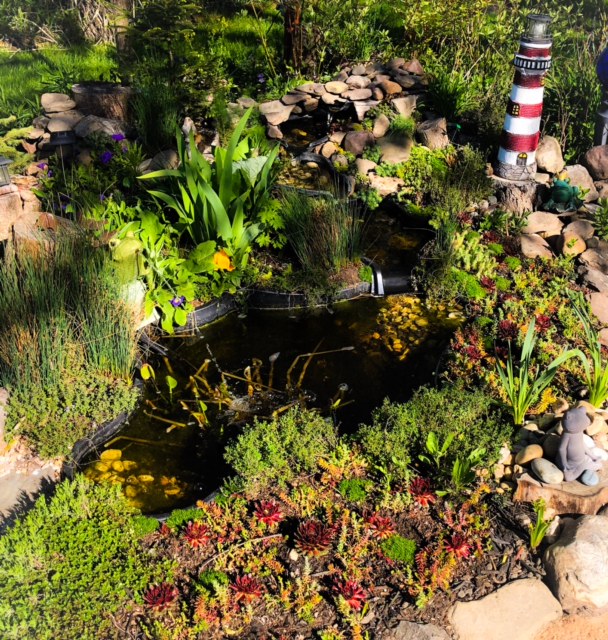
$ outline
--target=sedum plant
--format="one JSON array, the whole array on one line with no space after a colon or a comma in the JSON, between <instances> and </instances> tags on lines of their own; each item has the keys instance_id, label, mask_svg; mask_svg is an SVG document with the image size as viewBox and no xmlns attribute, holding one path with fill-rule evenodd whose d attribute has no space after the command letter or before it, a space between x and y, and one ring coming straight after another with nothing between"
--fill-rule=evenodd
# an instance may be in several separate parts
<instances>
[{"instance_id":1,"label":"sedum plant","mask_svg":"<svg viewBox=\"0 0 608 640\"><path fill-rule=\"evenodd\" d=\"M515 363L509 341L509 356L505 364L497 358L496 369L510 408L515 425L522 425L528 409L538 401L542 393L551 383L560 365L575 356L584 356L579 350L568 350L563 352L550 363L543 372L533 372L533 353L536 342L535 329L535 318L532 318L522 347L518 365Z\"/></svg>"}]
</instances>

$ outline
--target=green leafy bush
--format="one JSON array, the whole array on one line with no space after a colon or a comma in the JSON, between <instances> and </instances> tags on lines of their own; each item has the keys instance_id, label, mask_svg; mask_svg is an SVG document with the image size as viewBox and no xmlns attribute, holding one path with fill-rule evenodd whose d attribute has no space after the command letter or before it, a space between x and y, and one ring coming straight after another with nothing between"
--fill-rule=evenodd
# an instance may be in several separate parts
<instances>
[{"instance_id":1,"label":"green leafy bush","mask_svg":"<svg viewBox=\"0 0 608 640\"><path fill-rule=\"evenodd\" d=\"M273 421L255 421L252 425L245 427L243 434L227 446L224 457L249 486L260 490L275 482L283 484L300 473L315 471L318 459L325 456L337 445L338 437L335 425L321 417L317 412L294 408Z\"/></svg>"},{"instance_id":2,"label":"green leafy bush","mask_svg":"<svg viewBox=\"0 0 608 640\"><path fill-rule=\"evenodd\" d=\"M402 565L409 566L413 565L415 557L416 548L416 544L414 540L406 538L400 535L392 535L381 544L382 552L391 560Z\"/></svg>"},{"instance_id":3,"label":"green leafy bush","mask_svg":"<svg viewBox=\"0 0 608 640\"><path fill-rule=\"evenodd\" d=\"M385 466L396 480L407 480L409 472L407 464L426 451L426 442L430 433L434 432L442 443L452 433L456 444L448 449L444 464L450 469L457 455L466 456L481 447L486 449L488 461L495 458L502 443L510 438L510 430L493 406L490 397L482 391L467 391L457 386L447 386L440 389L423 387L415 393L411 400L402 404L387 401L373 413L371 425L363 425L356 435L364 454L372 463Z\"/></svg>"},{"instance_id":4,"label":"green leafy bush","mask_svg":"<svg viewBox=\"0 0 608 640\"><path fill-rule=\"evenodd\" d=\"M104 637L114 637L111 615L132 600L134 593L141 593L149 583L171 568L165 564L153 569L140 550L131 508L122 495L119 486L93 485L80 475L75 481L61 483L52 499L41 497L31 511L0 538L0 635L7 640L18 640L35 637L41 640L97 640Z\"/></svg>"}]
</instances>

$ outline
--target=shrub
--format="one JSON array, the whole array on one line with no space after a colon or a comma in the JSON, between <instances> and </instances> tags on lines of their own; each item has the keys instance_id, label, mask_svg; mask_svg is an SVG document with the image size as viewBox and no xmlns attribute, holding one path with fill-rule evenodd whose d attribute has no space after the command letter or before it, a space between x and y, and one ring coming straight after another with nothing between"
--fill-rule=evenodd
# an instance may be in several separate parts
<instances>
[{"instance_id":1,"label":"shrub","mask_svg":"<svg viewBox=\"0 0 608 640\"><path fill-rule=\"evenodd\" d=\"M226 447L225 459L245 481L252 488L262 489L274 482L285 483L300 473L314 471L318 459L329 454L338 442L337 429L332 423L327 421L316 412L294 408L273 421L260 421L256 419L253 424L245 428L244 433Z\"/></svg>"},{"instance_id":2,"label":"shrub","mask_svg":"<svg viewBox=\"0 0 608 640\"><path fill-rule=\"evenodd\" d=\"M338 487L338 490L342 497L352 502L363 502L366 500L369 487L369 481L361 478L349 478L341 481Z\"/></svg>"},{"instance_id":3,"label":"shrub","mask_svg":"<svg viewBox=\"0 0 608 640\"><path fill-rule=\"evenodd\" d=\"M382 542L381 547L384 554L392 561L407 566L411 566L414 561L416 549L416 544L414 540L395 534Z\"/></svg>"},{"instance_id":4,"label":"shrub","mask_svg":"<svg viewBox=\"0 0 608 640\"><path fill-rule=\"evenodd\" d=\"M450 433L454 434L454 439L457 445L449 449L445 458L445 466L451 468L457 455L465 457L479 447L484 447L490 460L496 457L501 444L511 436L506 424L492 407L490 398L482 391L467 391L457 386L447 386L440 389L421 387L407 403L399 404L385 400L384 404L373 413L371 425L363 425L356 435L366 457L373 463L385 466L396 480L406 480L409 473L407 465L425 451L425 444L430 432L436 433L439 441L444 441Z\"/></svg>"},{"instance_id":5,"label":"shrub","mask_svg":"<svg viewBox=\"0 0 608 640\"><path fill-rule=\"evenodd\" d=\"M41 497L28 515L19 521L0 538L0 635L7 640L36 637L42 640L92 640L113 636L111 615L132 600L134 592L140 592L154 579L169 570L170 566L158 567L158 572L148 565L138 546L138 536L130 508L117 486L91 484L80 475L75 481L61 483L52 499Z\"/></svg>"}]
</instances>

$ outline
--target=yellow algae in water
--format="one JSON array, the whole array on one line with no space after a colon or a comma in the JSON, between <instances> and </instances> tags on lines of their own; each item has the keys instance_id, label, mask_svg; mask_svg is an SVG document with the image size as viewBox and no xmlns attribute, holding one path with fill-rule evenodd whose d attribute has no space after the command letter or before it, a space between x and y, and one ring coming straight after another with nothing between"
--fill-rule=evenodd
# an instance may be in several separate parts
<instances>
[{"instance_id":1,"label":"yellow algae in water","mask_svg":"<svg viewBox=\"0 0 608 640\"><path fill-rule=\"evenodd\" d=\"M132 475L128 477L127 476L126 482L127 484L134 485L139 484L139 480L137 477L137 476Z\"/></svg>"},{"instance_id":2,"label":"yellow algae in water","mask_svg":"<svg viewBox=\"0 0 608 640\"><path fill-rule=\"evenodd\" d=\"M117 449L109 449L103 452L102 452L100 456L100 460L105 461L111 461L120 460L122 456L122 451Z\"/></svg>"},{"instance_id":3,"label":"yellow algae in water","mask_svg":"<svg viewBox=\"0 0 608 640\"><path fill-rule=\"evenodd\" d=\"M123 460L122 463L125 471L130 471L134 470L137 466L137 462L130 460Z\"/></svg>"},{"instance_id":4,"label":"yellow algae in water","mask_svg":"<svg viewBox=\"0 0 608 640\"><path fill-rule=\"evenodd\" d=\"M142 483L150 483L154 482L154 478L152 475L142 474L138 476L139 481Z\"/></svg>"},{"instance_id":5,"label":"yellow algae in water","mask_svg":"<svg viewBox=\"0 0 608 640\"><path fill-rule=\"evenodd\" d=\"M124 463L121 460L117 460L111 463L113 464L111 465L113 470L119 473L121 473L125 471Z\"/></svg>"},{"instance_id":6,"label":"yellow algae in water","mask_svg":"<svg viewBox=\"0 0 608 640\"><path fill-rule=\"evenodd\" d=\"M165 497L166 496L177 496L182 494L182 489L179 487L171 487L173 488L168 488L164 490Z\"/></svg>"},{"instance_id":7,"label":"yellow algae in water","mask_svg":"<svg viewBox=\"0 0 608 640\"><path fill-rule=\"evenodd\" d=\"M412 236L397 234L392 235L389 241L389 247L393 249L400 250L411 250L417 248L421 242L420 238Z\"/></svg>"},{"instance_id":8,"label":"yellow algae in water","mask_svg":"<svg viewBox=\"0 0 608 640\"><path fill-rule=\"evenodd\" d=\"M93 469L98 472L103 473L109 470L110 466L110 465L100 461L96 461L89 469Z\"/></svg>"},{"instance_id":9,"label":"yellow algae in water","mask_svg":"<svg viewBox=\"0 0 608 640\"><path fill-rule=\"evenodd\" d=\"M136 487L135 487L131 485L127 485L124 490L125 496L128 498L132 498L136 496L138 492Z\"/></svg>"}]
</instances>

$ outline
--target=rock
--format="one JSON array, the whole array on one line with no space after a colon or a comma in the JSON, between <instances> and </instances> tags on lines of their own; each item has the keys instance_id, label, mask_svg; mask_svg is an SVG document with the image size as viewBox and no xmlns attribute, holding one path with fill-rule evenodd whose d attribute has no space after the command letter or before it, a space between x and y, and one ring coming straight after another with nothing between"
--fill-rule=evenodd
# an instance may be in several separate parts
<instances>
[{"instance_id":1,"label":"rock","mask_svg":"<svg viewBox=\"0 0 608 640\"><path fill-rule=\"evenodd\" d=\"M385 95L389 96L393 95L397 95L401 93L402 89L401 85L389 79L383 79L376 84L381 88Z\"/></svg>"},{"instance_id":2,"label":"rock","mask_svg":"<svg viewBox=\"0 0 608 640\"><path fill-rule=\"evenodd\" d=\"M236 101L238 105L244 109L247 109L252 108L257 106L258 104L256 100L252 98L244 96L240 96Z\"/></svg>"},{"instance_id":3,"label":"rock","mask_svg":"<svg viewBox=\"0 0 608 640\"><path fill-rule=\"evenodd\" d=\"M285 105L279 100L272 101L260 104L259 108L261 113L265 117L268 124L277 126L288 120L293 109L293 105Z\"/></svg>"},{"instance_id":4,"label":"rock","mask_svg":"<svg viewBox=\"0 0 608 640\"><path fill-rule=\"evenodd\" d=\"M403 58L401 57L397 57L390 60L387 65L388 69L392 70L396 70L402 68L402 67L406 62L407 61Z\"/></svg>"},{"instance_id":5,"label":"rock","mask_svg":"<svg viewBox=\"0 0 608 640\"><path fill-rule=\"evenodd\" d=\"M406 185L400 178L392 177L382 177L375 174L369 174L370 186L377 191L382 198L396 193Z\"/></svg>"},{"instance_id":6,"label":"rock","mask_svg":"<svg viewBox=\"0 0 608 640\"><path fill-rule=\"evenodd\" d=\"M330 159L333 164L342 167L348 167L348 160L345 155L339 154L341 153L336 153Z\"/></svg>"},{"instance_id":7,"label":"rock","mask_svg":"<svg viewBox=\"0 0 608 640\"><path fill-rule=\"evenodd\" d=\"M584 516L576 520L567 522L558 541L547 549L544 556L544 563L550 587L559 600L564 610L571 613L582 608L601 609L608 606L608 523L605 516Z\"/></svg>"},{"instance_id":8,"label":"rock","mask_svg":"<svg viewBox=\"0 0 608 640\"><path fill-rule=\"evenodd\" d=\"M432 150L446 148L449 144L449 140L447 132L447 122L445 118L434 118L436 119L427 120L419 124L416 129L416 135L419 142Z\"/></svg>"},{"instance_id":9,"label":"rock","mask_svg":"<svg viewBox=\"0 0 608 640\"><path fill-rule=\"evenodd\" d=\"M346 98L353 101L366 100L372 97L372 90L365 88L361 88L359 89L352 89L341 95Z\"/></svg>"},{"instance_id":10,"label":"rock","mask_svg":"<svg viewBox=\"0 0 608 640\"><path fill-rule=\"evenodd\" d=\"M420 76L424 74L424 69L420 63L417 59L413 59L403 64L402 68L409 73Z\"/></svg>"},{"instance_id":11,"label":"rock","mask_svg":"<svg viewBox=\"0 0 608 640\"><path fill-rule=\"evenodd\" d=\"M17 189L14 185L7 185L11 188L7 192L0 195L0 242L7 240L10 237L11 229L14 224L22 213L22 202Z\"/></svg>"},{"instance_id":12,"label":"rock","mask_svg":"<svg viewBox=\"0 0 608 640\"><path fill-rule=\"evenodd\" d=\"M362 75L356 74L358 75L353 75L346 79L346 84L350 87L356 89L365 89L371 84L371 80L367 77ZM371 90L370 93L371 96Z\"/></svg>"},{"instance_id":13,"label":"rock","mask_svg":"<svg viewBox=\"0 0 608 640\"><path fill-rule=\"evenodd\" d=\"M552 258L553 254L547 243L540 235L534 234L524 234L520 236L521 251L524 256L528 258Z\"/></svg>"},{"instance_id":14,"label":"rock","mask_svg":"<svg viewBox=\"0 0 608 640\"><path fill-rule=\"evenodd\" d=\"M604 274L608 274L608 254L600 245L596 248L589 248L580 255L580 260L591 269L596 269Z\"/></svg>"},{"instance_id":15,"label":"rock","mask_svg":"<svg viewBox=\"0 0 608 640\"><path fill-rule=\"evenodd\" d=\"M608 181L596 181L598 182L594 182L594 186L595 186L598 192L598 199L604 198L608 198Z\"/></svg>"},{"instance_id":16,"label":"rock","mask_svg":"<svg viewBox=\"0 0 608 640\"><path fill-rule=\"evenodd\" d=\"M388 117L384 114L380 114L374 121L372 132L375 138L380 138L386 135L390 126L390 121Z\"/></svg>"},{"instance_id":17,"label":"rock","mask_svg":"<svg viewBox=\"0 0 608 640\"><path fill-rule=\"evenodd\" d=\"M604 328L600 330L599 335L600 342L603 346L608 347L608 328Z\"/></svg>"},{"instance_id":18,"label":"rock","mask_svg":"<svg viewBox=\"0 0 608 640\"><path fill-rule=\"evenodd\" d=\"M585 241L586 241L593 237L595 229L592 223L587 220L581 219L573 221L564 228L564 233L571 232L577 235Z\"/></svg>"},{"instance_id":19,"label":"rock","mask_svg":"<svg viewBox=\"0 0 608 640\"><path fill-rule=\"evenodd\" d=\"M531 467L535 475L543 482L547 484L560 484L564 479L564 474L557 466L543 457L532 460Z\"/></svg>"},{"instance_id":20,"label":"rock","mask_svg":"<svg viewBox=\"0 0 608 640\"><path fill-rule=\"evenodd\" d=\"M115 120L98 117L99 116L89 115L80 120L74 129L77 136L81 138L85 138L94 133L103 133L109 136L116 134L125 134L126 127L122 122Z\"/></svg>"},{"instance_id":21,"label":"rock","mask_svg":"<svg viewBox=\"0 0 608 640\"><path fill-rule=\"evenodd\" d=\"M47 126L47 130L52 133L55 132L68 131L73 130L76 125L84 118L83 114L75 110L54 114L53 114L50 119Z\"/></svg>"},{"instance_id":22,"label":"rock","mask_svg":"<svg viewBox=\"0 0 608 640\"><path fill-rule=\"evenodd\" d=\"M586 168L583 165L577 164L564 167L567 174L567 176L570 180L570 184L589 191L584 198L584 202L593 202L597 200L599 195L594 185L593 180Z\"/></svg>"},{"instance_id":23,"label":"rock","mask_svg":"<svg viewBox=\"0 0 608 640\"><path fill-rule=\"evenodd\" d=\"M585 429L586 433L590 436L594 436L599 434L608 432L608 425L604 419L599 415L594 413L592 417L592 421L590 425Z\"/></svg>"},{"instance_id":24,"label":"rock","mask_svg":"<svg viewBox=\"0 0 608 640\"><path fill-rule=\"evenodd\" d=\"M332 155L337 152L337 147L333 142L329 141L322 146L321 151L321 155L325 157L326 158L331 158Z\"/></svg>"},{"instance_id":25,"label":"rock","mask_svg":"<svg viewBox=\"0 0 608 640\"><path fill-rule=\"evenodd\" d=\"M339 72L337 76L334 77L334 81L337 82L343 82L349 77L349 73L350 69L346 67Z\"/></svg>"},{"instance_id":26,"label":"rock","mask_svg":"<svg viewBox=\"0 0 608 640\"><path fill-rule=\"evenodd\" d=\"M358 158L355 162L355 165L359 174L366 177L368 173L373 170L378 166L375 162L362 158Z\"/></svg>"},{"instance_id":27,"label":"rock","mask_svg":"<svg viewBox=\"0 0 608 640\"><path fill-rule=\"evenodd\" d=\"M378 105L380 101L374 100L361 100L353 102L353 104L359 122L363 121L368 111Z\"/></svg>"},{"instance_id":28,"label":"rock","mask_svg":"<svg viewBox=\"0 0 608 640\"><path fill-rule=\"evenodd\" d=\"M365 74L366 72L366 66L362 64L358 64L353 66L351 71L354 77L355 76L360 76Z\"/></svg>"},{"instance_id":29,"label":"rock","mask_svg":"<svg viewBox=\"0 0 608 640\"><path fill-rule=\"evenodd\" d=\"M144 161L138 166L137 170L140 175L154 171L169 169L177 169L180 163L177 151L170 149L158 153L150 159Z\"/></svg>"},{"instance_id":30,"label":"rock","mask_svg":"<svg viewBox=\"0 0 608 640\"><path fill-rule=\"evenodd\" d=\"M341 146L346 135L346 132L342 131L337 131L333 133L329 136L329 140L335 143L336 145Z\"/></svg>"},{"instance_id":31,"label":"rock","mask_svg":"<svg viewBox=\"0 0 608 640\"><path fill-rule=\"evenodd\" d=\"M374 100L380 101L384 99L384 93L381 88L376 86L372 88L372 96Z\"/></svg>"},{"instance_id":32,"label":"rock","mask_svg":"<svg viewBox=\"0 0 608 640\"><path fill-rule=\"evenodd\" d=\"M360 132L349 132L345 137L343 143L343 148L347 151L357 156L362 154L365 148L370 147L375 145L375 139L371 132L362 131Z\"/></svg>"},{"instance_id":33,"label":"rock","mask_svg":"<svg viewBox=\"0 0 608 640\"><path fill-rule=\"evenodd\" d=\"M416 77L406 73L399 73L394 75L394 81L400 85L402 89L410 89L418 84L418 80Z\"/></svg>"},{"instance_id":34,"label":"rock","mask_svg":"<svg viewBox=\"0 0 608 640\"><path fill-rule=\"evenodd\" d=\"M559 249L564 255L571 256L576 256L582 254L587 248L585 241L575 231L564 229L559 239L558 245Z\"/></svg>"},{"instance_id":35,"label":"rock","mask_svg":"<svg viewBox=\"0 0 608 640\"><path fill-rule=\"evenodd\" d=\"M321 101L325 104L330 105L341 104L345 104L347 100L345 100L338 95L334 94L328 92L321 96Z\"/></svg>"},{"instance_id":36,"label":"rock","mask_svg":"<svg viewBox=\"0 0 608 640\"><path fill-rule=\"evenodd\" d=\"M336 94L338 95L348 91L349 87L345 82L341 81L332 81L325 83L324 87L325 87L326 91L332 94Z\"/></svg>"},{"instance_id":37,"label":"rock","mask_svg":"<svg viewBox=\"0 0 608 640\"><path fill-rule=\"evenodd\" d=\"M591 292L588 297L591 309L592 312L599 321L604 324L608 324L608 294L599 292Z\"/></svg>"},{"instance_id":38,"label":"rock","mask_svg":"<svg viewBox=\"0 0 608 640\"><path fill-rule=\"evenodd\" d=\"M527 217L526 224L521 231L526 234L537 234L546 239L546 238L559 235L564 225L561 220L556 214L540 211L535 211Z\"/></svg>"},{"instance_id":39,"label":"rock","mask_svg":"<svg viewBox=\"0 0 608 640\"><path fill-rule=\"evenodd\" d=\"M303 104L304 110L308 113L314 111L318 108L319 102L319 98L317 97L309 96ZM298 106L294 106L292 113L297 113Z\"/></svg>"},{"instance_id":40,"label":"rock","mask_svg":"<svg viewBox=\"0 0 608 640\"><path fill-rule=\"evenodd\" d=\"M36 141L38 140L44 135L45 131L45 129L33 127L27 134L27 140L30 141Z\"/></svg>"},{"instance_id":41,"label":"rock","mask_svg":"<svg viewBox=\"0 0 608 640\"><path fill-rule=\"evenodd\" d=\"M402 137L398 138L393 136L381 138L377 143L382 153L382 162L390 165L398 164L402 162L406 162L409 158L413 143L411 139L407 137Z\"/></svg>"},{"instance_id":42,"label":"rock","mask_svg":"<svg viewBox=\"0 0 608 640\"><path fill-rule=\"evenodd\" d=\"M580 482L587 486L593 487L599 484L599 478L596 472L588 469L581 474L580 478Z\"/></svg>"},{"instance_id":43,"label":"rock","mask_svg":"<svg viewBox=\"0 0 608 640\"><path fill-rule=\"evenodd\" d=\"M311 97L307 93L301 92L290 92L283 96L280 101L284 104L289 106L304 102Z\"/></svg>"},{"instance_id":44,"label":"rock","mask_svg":"<svg viewBox=\"0 0 608 640\"><path fill-rule=\"evenodd\" d=\"M521 214L538 209L536 206L537 194L539 189L539 185L532 181L512 181L503 179L497 176L492 176L491 179L495 190L498 203L501 208L514 213Z\"/></svg>"},{"instance_id":45,"label":"rock","mask_svg":"<svg viewBox=\"0 0 608 640\"><path fill-rule=\"evenodd\" d=\"M529 578L509 583L488 596L476 601L466 602L460 601L453 606L448 615L456 636L460 640L534 640L542 629L549 623L561 617L562 609L547 587L538 579Z\"/></svg>"},{"instance_id":46,"label":"rock","mask_svg":"<svg viewBox=\"0 0 608 640\"><path fill-rule=\"evenodd\" d=\"M31 190L27 189L23 189L18 192L22 202L22 211L25 213L38 213L42 212L42 206L41 202L35 194Z\"/></svg>"},{"instance_id":47,"label":"rock","mask_svg":"<svg viewBox=\"0 0 608 640\"><path fill-rule=\"evenodd\" d=\"M542 185L549 185L551 181L551 178L550 174L541 172L536 172L534 176L534 180L537 184Z\"/></svg>"},{"instance_id":48,"label":"rock","mask_svg":"<svg viewBox=\"0 0 608 640\"><path fill-rule=\"evenodd\" d=\"M400 97L392 99L392 105L396 112L402 116L407 117L411 116L416 107L417 99L417 95L409 95L407 96Z\"/></svg>"},{"instance_id":49,"label":"rock","mask_svg":"<svg viewBox=\"0 0 608 640\"><path fill-rule=\"evenodd\" d=\"M449 640L449 636L446 631L433 624L421 624L405 621L401 621L396 627L382 634L378 640Z\"/></svg>"},{"instance_id":50,"label":"rock","mask_svg":"<svg viewBox=\"0 0 608 640\"><path fill-rule=\"evenodd\" d=\"M532 461L533 459L541 458L543 454L543 450L541 446L537 444L530 444L523 449L517 453L515 460L516 464L522 465Z\"/></svg>"},{"instance_id":51,"label":"rock","mask_svg":"<svg viewBox=\"0 0 608 640\"><path fill-rule=\"evenodd\" d=\"M42 129L46 129L47 126L50 119L48 117L44 116L39 116L35 118L34 118L32 122L33 127Z\"/></svg>"},{"instance_id":52,"label":"rock","mask_svg":"<svg viewBox=\"0 0 608 640\"><path fill-rule=\"evenodd\" d=\"M283 134L281 130L278 126L274 125L268 125L267 128L267 135L270 139L274 139L279 140L283 139Z\"/></svg>"},{"instance_id":53,"label":"rock","mask_svg":"<svg viewBox=\"0 0 608 640\"><path fill-rule=\"evenodd\" d=\"M560 144L556 138L551 136L543 136L540 140L536 154L536 161L539 172L545 171L551 174L556 174L563 170L565 165Z\"/></svg>"},{"instance_id":54,"label":"rock","mask_svg":"<svg viewBox=\"0 0 608 640\"><path fill-rule=\"evenodd\" d=\"M604 180L608 179L608 145L600 145L593 147L585 153L582 161L589 171L591 177L595 180Z\"/></svg>"},{"instance_id":55,"label":"rock","mask_svg":"<svg viewBox=\"0 0 608 640\"><path fill-rule=\"evenodd\" d=\"M76 108L76 102L69 97L68 95L60 93L43 93L40 99L41 105L43 109L47 114L50 113L69 111Z\"/></svg>"}]
</instances>

